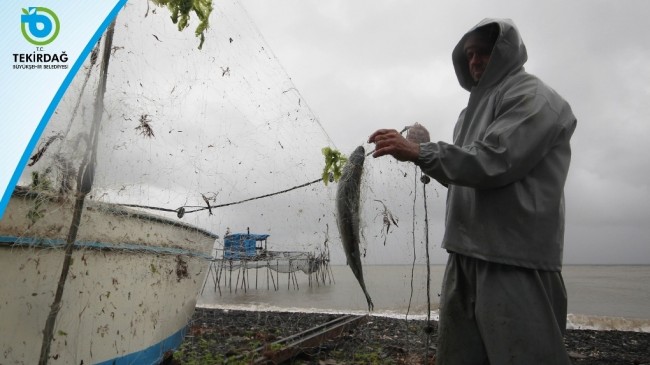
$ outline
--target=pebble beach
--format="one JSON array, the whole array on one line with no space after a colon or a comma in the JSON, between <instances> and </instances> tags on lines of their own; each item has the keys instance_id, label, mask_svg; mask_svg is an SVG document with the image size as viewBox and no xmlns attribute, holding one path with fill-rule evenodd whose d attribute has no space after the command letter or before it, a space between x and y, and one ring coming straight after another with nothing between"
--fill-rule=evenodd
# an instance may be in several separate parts
<instances>
[{"instance_id":1,"label":"pebble beach","mask_svg":"<svg viewBox=\"0 0 650 365\"><path fill-rule=\"evenodd\" d=\"M197 308L184 341L178 351L167 355L164 363L177 365L194 364L250 364L254 349L336 319L341 314L232 310ZM327 365L350 364L435 364L437 324L432 321L428 326L426 320L417 320L370 316L365 323L349 328L337 337L324 341L321 345L305 349L285 364L310 364ZM650 364L650 333L640 332L580 330L568 330L564 341L574 364L587 365L633 365Z\"/></svg>"}]
</instances>

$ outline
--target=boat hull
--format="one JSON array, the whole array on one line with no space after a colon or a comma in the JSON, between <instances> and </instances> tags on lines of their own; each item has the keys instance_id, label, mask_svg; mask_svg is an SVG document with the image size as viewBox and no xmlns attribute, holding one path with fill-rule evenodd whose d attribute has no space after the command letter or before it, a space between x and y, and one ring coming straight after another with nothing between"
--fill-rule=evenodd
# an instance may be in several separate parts
<instances>
[{"instance_id":1,"label":"boat hull","mask_svg":"<svg viewBox=\"0 0 650 365\"><path fill-rule=\"evenodd\" d=\"M55 326L48 364L158 364L165 354L179 345L194 311L197 295L204 279L208 264L207 258L216 237L208 232L169 220L139 213L110 205L90 202L85 207ZM43 212L35 223L26 218L35 205L35 199L29 196L14 196L0 224L0 276L0 364L38 364L45 323L53 302L63 263L66 226L71 218L70 203L45 199L38 204Z\"/></svg>"}]
</instances>

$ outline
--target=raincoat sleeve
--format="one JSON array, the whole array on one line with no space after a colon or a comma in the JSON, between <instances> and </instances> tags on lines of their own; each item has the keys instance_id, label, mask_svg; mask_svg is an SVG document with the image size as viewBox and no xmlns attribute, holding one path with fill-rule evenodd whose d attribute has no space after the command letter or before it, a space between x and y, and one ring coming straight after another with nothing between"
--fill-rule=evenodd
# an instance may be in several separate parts
<instances>
[{"instance_id":1,"label":"raincoat sleeve","mask_svg":"<svg viewBox=\"0 0 650 365\"><path fill-rule=\"evenodd\" d=\"M568 118L564 119L565 115L573 115L562 110L568 106L553 107L545 95L527 92L519 92L513 90L504 95L502 99L494 103L493 122L482 123L474 120L469 122L488 125L477 133L478 137L463 145L450 144L442 142L421 144L420 155L416 163L427 174L444 184L452 184L478 188L498 188L524 178L555 146L564 142L568 143L575 124L575 119ZM476 113L478 119L490 113Z\"/></svg>"}]
</instances>

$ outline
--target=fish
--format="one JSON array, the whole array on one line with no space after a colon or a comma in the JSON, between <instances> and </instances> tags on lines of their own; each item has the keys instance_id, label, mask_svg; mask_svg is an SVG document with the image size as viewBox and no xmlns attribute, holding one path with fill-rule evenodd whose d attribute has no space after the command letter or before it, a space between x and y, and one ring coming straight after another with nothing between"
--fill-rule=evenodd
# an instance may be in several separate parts
<instances>
[{"instance_id":1,"label":"fish","mask_svg":"<svg viewBox=\"0 0 650 365\"><path fill-rule=\"evenodd\" d=\"M365 285L361 261L361 255L359 247L360 241L360 219L359 215L360 205L360 199L361 179L363 172L363 165L365 158L365 150L363 146L359 146L353 152L344 166L341 177L338 184L336 199L337 224L343 248L347 259L347 263L360 285L365 295L367 302L369 311L373 311L374 305L368 292Z\"/></svg>"}]
</instances>

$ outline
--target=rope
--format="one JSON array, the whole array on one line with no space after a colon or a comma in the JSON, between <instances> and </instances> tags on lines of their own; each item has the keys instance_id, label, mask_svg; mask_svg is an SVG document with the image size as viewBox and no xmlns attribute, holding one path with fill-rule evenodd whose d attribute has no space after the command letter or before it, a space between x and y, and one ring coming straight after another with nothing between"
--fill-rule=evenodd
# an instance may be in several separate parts
<instances>
[{"instance_id":1,"label":"rope","mask_svg":"<svg viewBox=\"0 0 650 365\"><path fill-rule=\"evenodd\" d=\"M424 210L425 216L424 220L425 238L426 257L427 275L427 323L425 329L427 336L425 358L425 364L429 356L429 343L431 339L433 332L433 327L431 324L431 304L430 289L431 275L430 268L429 245L429 236L428 213L427 203L426 184L423 179L423 190Z\"/></svg>"},{"instance_id":2,"label":"rope","mask_svg":"<svg viewBox=\"0 0 650 365\"><path fill-rule=\"evenodd\" d=\"M72 221L67 235L63 263L54 299L43 330L43 339L39 359L39 365L44 365L48 363L51 346L54 335L54 328L59 311L62 305L62 297L66 281L72 261L72 253L78 230L85 198L87 194L91 189L93 181L97 150L98 133L103 111L103 100L105 91L109 60L115 24L115 19L107 28L99 79L99 83L95 100L93 118L90 132L91 140L79 170L77 185L77 191Z\"/></svg>"},{"instance_id":3,"label":"rope","mask_svg":"<svg viewBox=\"0 0 650 365\"><path fill-rule=\"evenodd\" d=\"M243 203L255 200L269 197L285 193L290 191L309 186L323 180L320 178L315 180L280 191L259 196L238 201L222 204L212 206L211 204L206 207L190 206L182 206L176 209L171 209L167 208L143 205L133 204L117 204L125 207L131 207L162 211L171 212L176 212L180 218L185 214L192 213L204 210L210 210L213 208L219 208ZM199 208L192 210L186 211L185 208Z\"/></svg>"},{"instance_id":4,"label":"rope","mask_svg":"<svg viewBox=\"0 0 650 365\"><path fill-rule=\"evenodd\" d=\"M408 316L410 312L414 290L414 271L416 260L416 250L415 227L415 217L416 213L415 211L416 207L417 193L412 195L414 195L413 201L412 218L413 216L412 225L412 233L413 255L413 260L411 269L410 288L410 293L408 305L405 318L405 326L407 337L409 333L408 326ZM414 166L414 191L417 191L417 166Z\"/></svg>"},{"instance_id":5,"label":"rope","mask_svg":"<svg viewBox=\"0 0 650 365\"><path fill-rule=\"evenodd\" d=\"M421 173L421 177L420 181L423 183L423 190L424 210L425 216L424 220L426 259L427 275L427 321L424 330L427 336L426 338L425 363L429 357L429 352L430 342L433 332L433 327L431 324L431 296L430 292L431 274L430 267L429 244L429 236L428 213L426 187L427 183L431 180L425 179L425 175ZM408 334L408 320L414 288L413 289L414 275L414 270L416 259L415 234L415 211L417 196L417 194L414 194L413 203L413 216L412 231L413 253L413 260L411 272L411 285L409 301L405 320L406 322L407 336ZM416 191L417 188L417 173L418 169L416 165L414 174L415 178L414 185Z\"/></svg>"}]
</instances>

